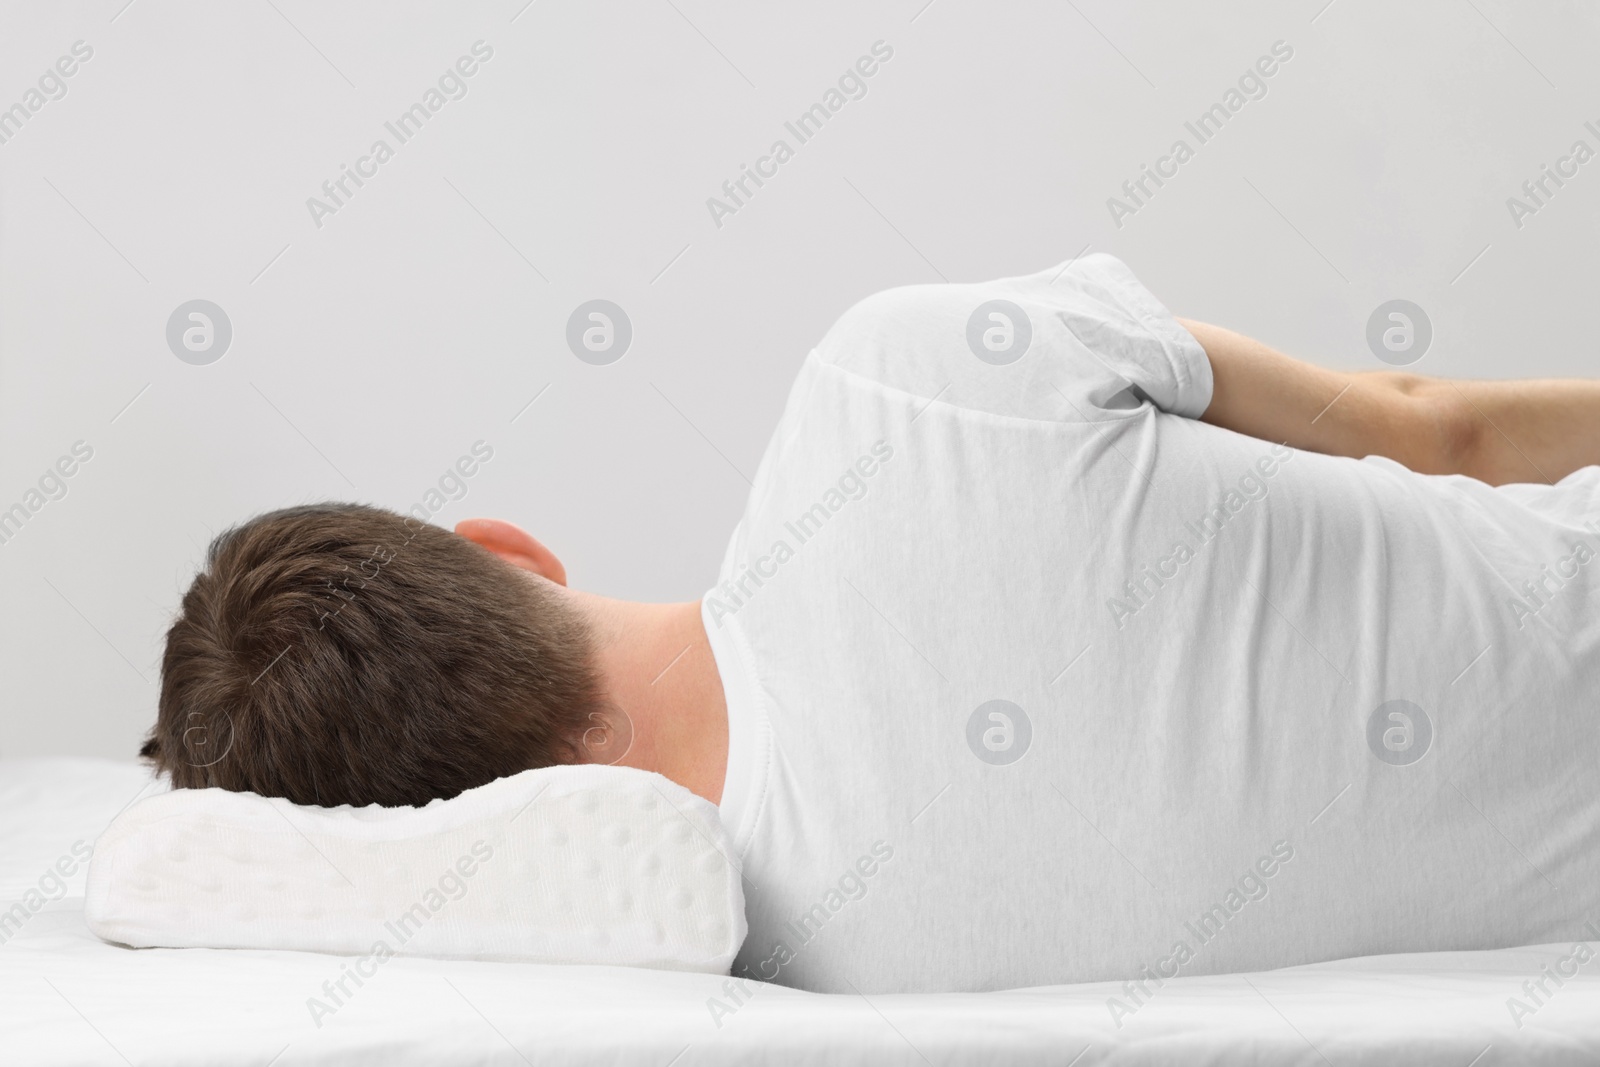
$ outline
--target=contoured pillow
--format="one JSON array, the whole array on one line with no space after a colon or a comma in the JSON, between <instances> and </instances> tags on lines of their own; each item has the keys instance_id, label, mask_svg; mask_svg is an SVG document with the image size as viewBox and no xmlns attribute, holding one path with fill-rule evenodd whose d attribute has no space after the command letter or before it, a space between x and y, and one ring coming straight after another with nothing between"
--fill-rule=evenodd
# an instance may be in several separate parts
<instances>
[{"instance_id":1,"label":"contoured pillow","mask_svg":"<svg viewBox=\"0 0 1600 1067\"><path fill-rule=\"evenodd\" d=\"M219 789L182 789L140 800L117 817L96 842L87 881L85 911L90 929L102 939L131 946L289 949L386 958L392 955L503 961L606 964L726 973L746 934L741 876L715 806L659 774L620 767L585 765L530 770L419 808L320 808Z\"/></svg>"}]
</instances>

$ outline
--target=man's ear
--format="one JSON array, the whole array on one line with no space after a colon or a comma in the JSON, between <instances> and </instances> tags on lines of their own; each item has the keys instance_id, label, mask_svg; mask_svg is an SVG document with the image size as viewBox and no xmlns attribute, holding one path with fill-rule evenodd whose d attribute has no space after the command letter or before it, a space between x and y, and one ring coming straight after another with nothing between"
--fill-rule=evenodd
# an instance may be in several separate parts
<instances>
[{"instance_id":1,"label":"man's ear","mask_svg":"<svg viewBox=\"0 0 1600 1067\"><path fill-rule=\"evenodd\" d=\"M514 524L498 519L467 519L455 524L455 533L481 546L512 565L538 575L556 584L566 586L567 579L564 567L555 555L530 534Z\"/></svg>"}]
</instances>

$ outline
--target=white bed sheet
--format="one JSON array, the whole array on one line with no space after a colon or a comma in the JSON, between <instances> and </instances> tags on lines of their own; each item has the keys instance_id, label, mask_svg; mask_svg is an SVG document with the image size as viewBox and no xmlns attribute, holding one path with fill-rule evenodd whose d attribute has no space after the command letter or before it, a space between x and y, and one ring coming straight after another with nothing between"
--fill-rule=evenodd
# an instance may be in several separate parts
<instances>
[{"instance_id":1,"label":"white bed sheet","mask_svg":"<svg viewBox=\"0 0 1600 1067\"><path fill-rule=\"evenodd\" d=\"M995 993L906 996L821 996L765 985L736 1007L716 976L625 969L393 959L331 1016L315 1026L306 1002L341 973L339 957L291 952L120 949L97 941L84 927L80 870L66 896L36 913L0 947L0 1062L35 1064L352 1064L529 1063L693 1065L756 1062L794 1064L1050 1063L1055 1064L1294 1064L1401 1063L1480 1067L1508 1063L1574 1064L1600 1061L1600 959L1592 960L1518 1027L1506 1007L1523 983L1572 946L1376 957L1252 974L1173 980L1117 1029L1105 1003L1123 992L1115 985L1058 986ZM126 803L154 786L135 765L75 760L0 761L0 908L10 907L79 838L89 841ZM736 1010L714 1020L712 997Z\"/></svg>"}]
</instances>

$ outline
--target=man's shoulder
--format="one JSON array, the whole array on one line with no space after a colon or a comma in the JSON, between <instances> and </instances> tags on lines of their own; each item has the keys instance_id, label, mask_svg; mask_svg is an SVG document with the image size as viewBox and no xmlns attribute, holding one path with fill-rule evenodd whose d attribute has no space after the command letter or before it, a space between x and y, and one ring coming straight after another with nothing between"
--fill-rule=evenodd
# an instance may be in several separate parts
<instances>
[{"instance_id":1,"label":"man's shoulder","mask_svg":"<svg viewBox=\"0 0 1600 1067\"><path fill-rule=\"evenodd\" d=\"M1098 307L1106 290L1105 283L1127 269L1111 257L1098 254L1030 274L976 281L909 284L888 288L863 297L841 314L812 351L812 358L821 365L897 391L967 407L1034 417L1055 417L1058 413L1037 411L1036 392L1052 361L1049 357L1070 342L1060 312Z\"/></svg>"},{"instance_id":2,"label":"man's shoulder","mask_svg":"<svg viewBox=\"0 0 1600 1067\"><path fill-rule=\"evenodd\" d=\"M957 290L968 287L944 283L900 285L875 292L859 300L840 315L816 346L815 353L820 362L860 372L873 356L893 355L901 357L910 352L939 346L948 339L950 325L956 316Z\"/></svg>"}]
</instances>

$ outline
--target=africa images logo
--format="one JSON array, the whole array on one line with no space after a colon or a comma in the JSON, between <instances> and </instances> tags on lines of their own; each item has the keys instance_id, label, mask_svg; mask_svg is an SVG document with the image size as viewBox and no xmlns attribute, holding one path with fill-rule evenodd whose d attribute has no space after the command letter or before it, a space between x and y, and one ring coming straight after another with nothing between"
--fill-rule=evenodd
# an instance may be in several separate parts
<instances>
[{"instance_id":1,"label":"africa images logo","mask_svg":"<svg viewBox=\"0 0 1600 1067\"><path fill-rule=\"evenodd\" d=\"M168 318L165 334L169 348L176 357L186 363L198 366L208 365L222 358L230 346L232 338L231 320L220 306L209 300L195 299L179 305Z\"/></svg>"},{"instance_id":2,"label":"africa images logo","mask_svg":"<svg viewBox=\"0 0 1600 1067\"><path fill-rule=\"evenodd\" d=\"M1421 760L1430 749L1434 734L1432 722L1426 711L1412 701L1396 698L1379 705L1369 717L1366 732L1368 747L1376 758L1385 763L1396 766L1406 766Z\"/></svg>"}]
</instances>

